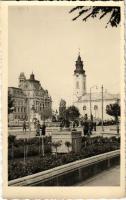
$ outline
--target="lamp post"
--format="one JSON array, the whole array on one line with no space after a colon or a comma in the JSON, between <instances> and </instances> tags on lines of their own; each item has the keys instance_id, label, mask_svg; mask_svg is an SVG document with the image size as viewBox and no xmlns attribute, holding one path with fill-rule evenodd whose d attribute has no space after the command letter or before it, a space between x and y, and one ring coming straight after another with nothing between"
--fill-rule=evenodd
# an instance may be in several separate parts
<instances>
[{"instance_id":1,"label":"lamp post","mask_svg":"<svg viewBox=\"0 0 126 200\"><path fill-rule=\"evenodd\" d=\"M119 134L119 118L120 112L119 99L117 99L117 107L116 116L117 130L117 134Z\"/></svg>"},{"instance_id":2,"label":"lamp post","mask_svg":"<svg viewBox=\"0 0 126 200\"><path fill-rule=\"evenodd\" d=\"M85 118L85 114L86 106L83 106L84 116Z\"/></svg>"},{"instance_id":3,"label":"lamp post","mask_svg":"<svg viewBox=\"0 0 126 200\"><path fill-rule=\"evenodd\" d=\"M96 104L94 107L95 113L95 121L97 117L96 115L96 112L98 108Z\"/></svg>"},{"instance_id":4,"label":"lamp post","mask_svg":"<svg viewBox=\"0 0 126 200\"><path fill-rule=\"evenodd\" d=\"M101 88L102 98L102 103L101 101L102 105L101 103L102 111L102 131L104 131L104 128L103 119L104 121L103 116L103 104L104 102L103 99L104 101L103 96L103 89L104 91L103 84Z\"/></svg>"},{"instance_id":5,"label":"lamp post","mask_svg":"<svg viewBox=\"0 0 126 200\"><path fill-rule=\"evenodd\" d=\"M24 130L24 169L25 171L26 158L27 157L26 154L26 140L25 135L26 137L26 132ZM28 102L28 98L26 98L26 108L27 108ZM27 110L25 111L27 114Z\"/></svg>"},{"instance_id":6,"label":"lamp post","mask_svg":"<svg viewBox=\"0 0 126 200\"><path fill-rule=\"evenodd\" d=\"M40 128L40 136L42 140L40 141L42 141L41 145L42 151L42 155L44 158L44 153L45 155L44 150L44 137L42 133L42 128Z\"/></svg>"},{"instance_id":7,"label":"lamp post","mask_svg":"<svg viewBox=\"0 0 126 200\"><path fill-rule=\"evenodd\" d=\"M57 108L55 114L56 118L56 122L58 119L58 113Z\"/></svg>"},{"instance_id":8,"label":"lamp post","mask_svg":"<svg viewBox=\"0 0 126 200\"><path fill-rule=\"evenodd\" d=\"M29 98L26 98L26 103L27 109L26 113L27 113L28 120L29 130L28 132L29 136L28 134L30 140L31 125L30 124L30 107ZM24 165L25 165L27 157L28 151L27 138L26 133L25 131L24 142ZM25 138L25 136L26 136L26 137Z\"/></svg>"},{"instance_id":9,"label":"lamp post","mask_svg":"<svg viewBox=\"0 0 126 200\"><path fill-rule=\"evenodd\" d=\"M92 117L92 89L95 88L97 89L98 88L95 84L94 86L90 87L90 120Z\"/></svg>"},{"instance_id":10,"label":"lamp post","mask_svg":"<svg viewBox=\"0 0 126 200\"><path fill-rule=\"evenodd\" d=\"M45 101L44 99L43 108L43 121L45 124Z\"/></svg>"}]
</instances>

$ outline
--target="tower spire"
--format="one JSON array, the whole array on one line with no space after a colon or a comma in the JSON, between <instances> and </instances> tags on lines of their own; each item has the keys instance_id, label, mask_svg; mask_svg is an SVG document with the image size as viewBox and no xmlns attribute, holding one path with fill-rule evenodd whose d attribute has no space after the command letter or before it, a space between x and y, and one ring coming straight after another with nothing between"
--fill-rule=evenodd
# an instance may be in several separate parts
<instances>
[{"instance_id":1,"label":"tower spire","mask_svg":"<svg viewBox=\"0 0 126 200\"><path fill-rule=\"evenodd\" d=\"M35 80L35 77L33 71L32 70L32 74L30 76L30 80L33 80L31 81Z\"/></svg>"},{"instance_id":2,"label":"tower spire","mask_svg":"<svg viewBox=\"0 0 126 200\"><path fill-rule=\"evenodd\" d=\"M76 74L76 73L79 73L79 74L85 74L85 70L83 69L83 62L80 55L80 51L78 52L78 57L76 61L75 67L76 66L76 69L74 70L74 73ZM80 50L80 49L79 49Z\"/></svg>"},{"instance_id":3,"label":"tower spire","mask_svg":"<svg viewBox=\"0 0 126 200\"><path fill-rule=\"evenodd\" d=\"M83 68L83 62L80 55L80 51L79 50L78 55L75 65L74 76L74 89L75 101L77 100L76 97L78 97L83 96L86 92L86 77L85 70Z\"/></svg>"}]
</instances>

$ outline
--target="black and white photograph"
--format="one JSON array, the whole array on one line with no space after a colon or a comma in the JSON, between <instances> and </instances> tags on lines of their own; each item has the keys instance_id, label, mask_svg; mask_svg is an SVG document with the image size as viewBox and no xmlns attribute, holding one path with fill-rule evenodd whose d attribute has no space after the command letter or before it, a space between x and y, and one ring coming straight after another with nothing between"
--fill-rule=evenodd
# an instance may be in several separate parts
<instances>
[{"instance_id":1,"label":"black and white photograph","mask_svg":"<svg viewBox=\"0 0 126 200\"><path fill-rule=\"evenodd\" d=\"M121 159L122 137L124 137L124 133L121 125L122 121L122 72L124 67L122 61L123 57L122 36L123 25L122 21L123 17L123 3L113 2L113 4L107 4L90 3L88 6L86 3L61 5L56 3L51 6L51 1L49 5L13 5L8 5L8 66L7 101L7 131L6 135L7 143L6 147L7 157L7 186L10 190L14 187L19 188L50 188L52 189L57 187L61 188L80 188L84 191L86 187L96 187L100 190L104 187L119 189L122 185L121 180Z\"/></svg>"}]
</instances>

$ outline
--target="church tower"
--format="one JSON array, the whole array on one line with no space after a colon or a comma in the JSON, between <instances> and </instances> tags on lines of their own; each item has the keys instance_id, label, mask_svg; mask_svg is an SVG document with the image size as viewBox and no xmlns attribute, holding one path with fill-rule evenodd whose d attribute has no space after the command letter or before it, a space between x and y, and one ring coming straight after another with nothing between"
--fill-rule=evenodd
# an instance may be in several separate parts
<instances>
[{"instance_id":1,"label":"church tower","mask_svg":"<svg viewBox=\"0 0 126 200\"><path fill-rule=\"evenodd\" d=\"M86 77L85 70L83 68L83 62L81 58L80 53L79 53L75 66L76 67L74 71L74 92L73 90L74 99L78 100L77 99L85 94L86 94Z\"/></svg>"}]
</instances>

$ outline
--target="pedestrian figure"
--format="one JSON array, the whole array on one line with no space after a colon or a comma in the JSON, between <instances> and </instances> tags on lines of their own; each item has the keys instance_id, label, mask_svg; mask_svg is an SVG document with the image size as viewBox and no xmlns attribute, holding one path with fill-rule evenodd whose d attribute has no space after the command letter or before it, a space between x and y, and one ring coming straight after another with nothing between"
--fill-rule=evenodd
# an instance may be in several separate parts
<instances>
[{"instance_id":1,"label":"pedestrian figure","mask_svg":"<svg viewBox=\"0 0 126 200\"><path fill-rule=\"evenodd\" d=\"M94 124L94 131L96 131L96 122L94 122L93 126Z\"/></svg>"},{"instance_id":2,"label":"pedestrian figure","mask_svg":"<svg viewBox=\"0 0 126 200\"><path fill-rule=\"evenodd\" d=\"M60 124L60 131L62 131L63 125L62 121Z\"/></svg>"},{"instance_id":3,"label":"pedestrian figure","mask_svg":"<svg viewBox=\"0 0 126 200\"><path fill-rule=\"evenodd\" d=\"M46 133L46 127L45 122L42 126L42 135L45 135Z\"/></svg>"},{"instance_id":4,"label":"pedestrian figure","mask_svg":"<svg viewBox=\"0 0 126 200\"><path fill-rule=\"evenodd\" d=\"M23 126L23 132L26 132L26 121L24 119Z\"/></svg>"},{"instance_id":5,"label":"pedestrian figure","mask_svg":"<svg viewBox=\"0 0 126 200\"><path fill-rule=\"evenodd\" d=\"M89 126L88 133L89 137L92 133L92 124L93 123L89 122Z\"/></svg>"},{"instance_id":6,"label":"pedestrian figure","mask_svg":"<svg viewBox=\"0 0 126 200\"><path fill-rule=\"evenodd\" d=\"M73 128L75 128L75 121L73 121Z\"/></svg>"},{"instance_id":7,"label":"pedestrian figure","mask_svg":"<svg viewBox=\"0 0 126 200\"><path fill-rule=\"evenodd\" d=\"M85 120L83 129L84 135L88 135L88 130L89 128L87 120L86 122Z\"/></svg>"},{"instance_id":8,"label":"pedestrian figure","mask_svg":"<svg viewBox=\"0 0 126 200\"><path fill-rule=\"evenodd\" d=\"M38 120L36 131L37 134L35 135L39 135L40 133L40 124Z\"/></svg>"}]
</instances>

